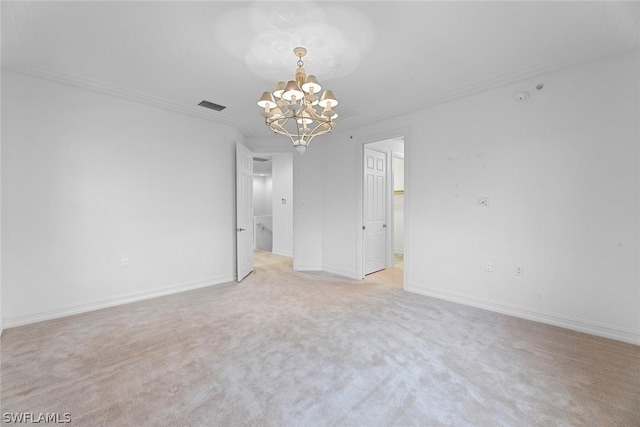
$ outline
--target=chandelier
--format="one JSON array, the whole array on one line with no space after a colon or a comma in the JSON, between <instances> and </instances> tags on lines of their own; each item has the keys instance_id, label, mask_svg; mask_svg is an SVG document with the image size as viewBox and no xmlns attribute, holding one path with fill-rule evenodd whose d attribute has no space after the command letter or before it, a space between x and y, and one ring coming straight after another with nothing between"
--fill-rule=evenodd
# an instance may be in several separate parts
<instances>
[{"instance_id":1,"label":"chandelier","mask_svg":"<svg viewBox=\"0 0 640 427\"><path fill-rule=\"evenodd\" d=\"M294 80L278 82L273 92L263 92L257 103L259 107L264 108L263 116L266 124L273 132L289 137L296 150L302 155L315 137L330 132L338 115L333 109L338 103L331 90L325 90L319 99L318 95L322 89L314 75L306 75L302 59L308 51L302 47L296 47L293 52L298 58Z\"/></svg>"}]
</instances>

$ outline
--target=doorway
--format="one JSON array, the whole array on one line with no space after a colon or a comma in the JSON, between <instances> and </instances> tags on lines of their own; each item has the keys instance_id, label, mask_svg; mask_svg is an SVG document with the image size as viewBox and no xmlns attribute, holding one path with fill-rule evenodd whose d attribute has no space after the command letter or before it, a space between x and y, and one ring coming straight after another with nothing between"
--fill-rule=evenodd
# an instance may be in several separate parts
<instances>
[{"instance_id":1,"label":"doorway","mask_svg":"<svg viewBox=\"0 0 640 427\"><path fill-rule=\"evenodd\" d=\"M255 152L254 157L254 228L255 239L254 243L256 266L267 265L284 262L292 265L293 251L293 158L292 153L275 153Z\"/></svg>"},{"instance_id":2,"label":"doorway","mask_svg":"<svg viewBox=\"0 0 640 427\"><path fill-rule=\"evenodd\" d=\"M255 262L255 251L261 251L268 259L268 263L273 263L274 259L293 258L293 158L291 153L256 153L238 142L236 146L236 257L236 269L238 283L254 270ZM261 262L262 257L256 261Z\"/></svg>"},{"instance_id":3,"label":"doorway","mask_svg":"<svg viewBox=\"0 0 640 427\"><path fill-rule=\"evenodd\" d=\"M363 218L362 251L362 272L367 281L390 281L396 286L403 287L404 265L404 222L405 217L404 174L404 137L401 136L363 144L363 181L362 214Z\"/></svg>"},{"instance_id":4,"label":"doorway","mask_svg":"<svg viewBox=\"0 0 640 427\"><path fill-rule=\"evenodd\" d=\"M254 155L253 160L253 204L254 234L253 239L254 249L271 252L273 247L273 202L272 204L273 195L272 160L270 156L260 156Z\"/></svg>"}]
</instances>

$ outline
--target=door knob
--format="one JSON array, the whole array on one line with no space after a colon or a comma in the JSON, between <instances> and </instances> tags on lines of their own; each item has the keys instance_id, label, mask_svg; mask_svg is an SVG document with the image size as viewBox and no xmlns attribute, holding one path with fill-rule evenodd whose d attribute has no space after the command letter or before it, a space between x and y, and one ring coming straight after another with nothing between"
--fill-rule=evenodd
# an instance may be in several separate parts
<instances>
[{"instance_id":1,"label":"door knob","mask_svg":"<svg viewBox=\"0 0 640 427\"><path fill-rule=\"evenodd\" d=\"M245 231L245 229L243 228L236 228L237 233L238 232Z\"/></svg>"}]
</instances>

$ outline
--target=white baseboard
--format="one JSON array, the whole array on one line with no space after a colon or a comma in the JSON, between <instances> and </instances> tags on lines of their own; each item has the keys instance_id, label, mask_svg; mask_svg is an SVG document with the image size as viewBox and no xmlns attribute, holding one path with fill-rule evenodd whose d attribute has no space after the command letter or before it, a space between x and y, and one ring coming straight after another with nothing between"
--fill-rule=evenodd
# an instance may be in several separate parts
<instances>
[{"instance_id":1,"label":"white baseboard","mask_svg":"<svg viewBox=\"0 0 640 427\"><path fill-rule=\"evenodd\" d=\"M227 276L217 278L185 283L155 290L138 293L87 303L70 305L17 316L9 316L2 319L3 327L8 328L20 326L97 310L139 301L168 295L231 282L235 282L235 276Z\"/></svg>"},{"instance_id":2,"label":"white baseboard","mask_svg":"<svg viewBox=\"0 0 640 427\"><path fill-rule=\"evenodd\" d=\"M349 270L341 268L337 268L329 266L323 266L322 271L332 274L352 279L358 280L357 277L356 272Z\"/></svg>"},{"instance_id":3,"label":"white baseboard","mask_svg":"<svg viewBox=\"0 0 640 427\"><path fill-rule=\"evenodd\" d=\"M409 292L454 302L520 318L561 327L593 335L620 341L636 345L640 345L640 333L619 328L582 320L537 311L524 308L496 302L484 300L444 291L431 289L405 283L404 290Z\"/></svg>"},{"instance_id":4,"label":"white baseboard","mask_svg":"<svg viewBox=\"0 0 640 427\"><path fill-rule=\"evenodd\" d=\"M273 249L272 252L274 254L288 257L292 258L293 257L293 253L292 252L282 251L275 249Z\"/></svg>"},{"instance_id":5,"label":"white baseboard","mask_svg":"<svg viewBox=\"0 0 640 427\"><path fill-rule=\"evenodd\" d=\"M296 264L294 259L294 263L293 267L294 271L303 271L301 272L308 271L322 271L322 267L320 265L310 264Z\"/></svg>"}]
</instances>

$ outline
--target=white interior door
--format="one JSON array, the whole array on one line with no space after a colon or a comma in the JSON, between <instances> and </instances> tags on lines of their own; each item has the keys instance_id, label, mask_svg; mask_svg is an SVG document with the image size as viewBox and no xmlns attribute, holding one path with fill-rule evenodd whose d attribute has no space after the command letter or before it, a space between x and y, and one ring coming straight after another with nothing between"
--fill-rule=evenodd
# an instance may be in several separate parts
<instances>
[{"instance_id":1,"label":"white interior door","mask_svg":"<svg viewBox=\"0 0 640 427\"><path fill-rule=\"evenodd\" d=\"M364 154L364 237L363 241L364 249L364 275L386 268L386 263L385 255L386 251L386 209L387 167L387 153L364 147Z\"/></svg>"},{"instance_id":2,"label":"white interior door","mask_svg":"<svg viewBox=\"0 0 640 427\"><path fill-rule=\"evenodd\" d=\"M253 153L246 147L240 143L236 143L236 226L237 248L237 281L239 282L253 271L254 266L253 253L253 230L254 226L253 215Z\"/></svg>"}]
</instances>

